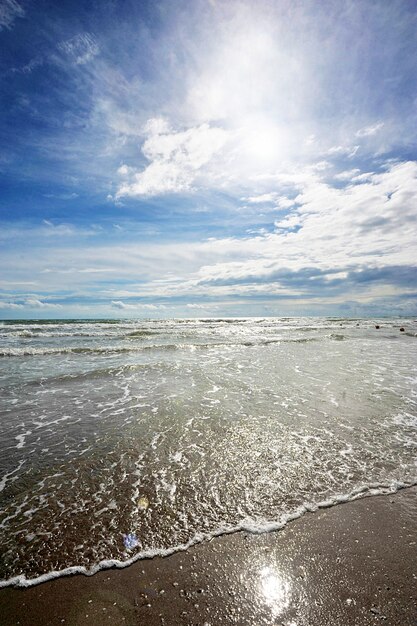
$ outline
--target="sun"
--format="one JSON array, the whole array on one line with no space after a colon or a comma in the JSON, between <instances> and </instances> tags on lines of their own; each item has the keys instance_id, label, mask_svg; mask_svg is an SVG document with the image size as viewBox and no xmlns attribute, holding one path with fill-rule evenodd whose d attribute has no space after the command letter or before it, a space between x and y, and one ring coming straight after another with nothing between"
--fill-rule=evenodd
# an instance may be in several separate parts
<instances>
[{"instance_id":1,"label":"sun","mask_svg":"<svg viewBox=\"0 0 417 626\"><path fill-rule=\"evenodd\" d=\"M282 155L283 141L283 132L274 124L265 120L251 123L245 127L243 134L243 150L247 159L259 162L260 161L265 164L274 162Z\"/></svg>"}]
</instances>

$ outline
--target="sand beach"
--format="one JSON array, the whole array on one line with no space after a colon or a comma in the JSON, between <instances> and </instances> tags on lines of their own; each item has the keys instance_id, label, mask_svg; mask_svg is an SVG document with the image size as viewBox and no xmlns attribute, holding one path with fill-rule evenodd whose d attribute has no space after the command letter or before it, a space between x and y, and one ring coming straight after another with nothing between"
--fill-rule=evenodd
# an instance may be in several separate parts
<instances>
[{"instance_id":1,"label":"sand beach","mask_svg":"<svg viewBox=\"0 0 417 626\"><path fill-rule=\"evenodd\" d=\"M393 495L367 497L305 515L289 524L281 531L259 535L240 533L220 537L168 557L140 561L124 569L103 571L91 577L80 575L65 577L25 589L0 589L0 621L3 626L77 626L122 625L211 626L235 624L241 626L373 626L379 624L394 626L414 626L417 622L417 487L401 490Z\"/></svg>"}]
</instances>

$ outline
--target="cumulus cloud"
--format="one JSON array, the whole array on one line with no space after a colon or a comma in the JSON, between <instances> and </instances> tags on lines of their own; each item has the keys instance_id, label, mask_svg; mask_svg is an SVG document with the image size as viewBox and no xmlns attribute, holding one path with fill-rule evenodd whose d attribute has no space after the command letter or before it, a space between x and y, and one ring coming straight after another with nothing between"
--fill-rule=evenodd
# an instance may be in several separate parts
<instances>
[{"instance_id":1,"label":"cumulus cloud","mask_svg":"<svg viewBox=\"0 0 417 626\"><path fill-rule=\"evenodd\" d=\"M24 280L34 278L40 294L62 293L63 283L69 300L95 302L100 310L157 311L157 302L179 303L186 312L216 298L312 297L320 292L359 301L366 291L374 297L396 284L405 292L404 278L415 261L415 165L400 162L413 154L416 128L412 94L415 40L412 24L398 2L372 8L356 0L330 11L319 3L294 3L289 12L285 3L219 2L214 12L205 1L163 12L150 27L153 11L129 10L132 20L114 21L113 3L104 3L98 20L95 10L83 16L83 32L78 34L57 15L44 15L31 3L31 19L37 15L38 34L46 32L44 19L55 26L39 50L26 43L19 56L21 74L30 74L42 62L43 84L9 72L7 80L25 80L28 90L16 106L16 138L19 151L0 167L15 168L15 184L24 172L40 173L41 189L62 208L64 199L71 204L71 225L68 211L36 225L32 205L26 207L27 223L2 224L0 252L2 275L15 289L25 289L21 299L7 293L9 306L23 307L27 288ZM0 25L7 29L22 14L19 0L0 0ZM78 235L95 233L88 220L102 224L101 235L87 241ZM192 194L193 198L156 198L162 194ZM355 35L366 17L367 38ZM387 152L399 160L380 167ZM51 99L39 86L55 85ZM35 215L57 215L56 209L42 212L39 205ZM99 200L105 196L118 207L103 206ZM81 193L77 202L71 202L73 189ZM38 202L51 205L38 190ZM62 71L62 80L56 81L57 67Z\"/></svg>"},{"instance_id":2,"label":"cumulus cloud","mask_svg":"<svg viewBox=\"0 0 417 626\"><path fill-rule=\"evenodd\" d=\"M119 174L130 179L120 185L116 197L120 198L126 196L148 196L172 192L187 191L191 189L194 182L202 170L223 147L227 141L228 135L225 130L205 124L178 132L170 131L166 121L159 119L150 119L144 130L149 134L142 147L142 152L149 163L143 170L133 173L132 169L124 165L119 168Z\"/></svg>"},{"instance_id":3,"label":"cumulus cloud","mask_svg":"<svg viewBox=\"0 0 417 626\"><path fill-rule=\"evenodd\" d=\"M4 29L11 29L16 18L25 16L25 12L21 5L15 0L1 0L0 5L0 31Z\"/></svg>"},{"instance_id":4,"label":"cumulus cloud","mask_svg":"<svg viewBox=\"0 0 417 626\"><path fill-rule=\"evenodd\" d=\"M366 182L350 184L340 189L318 179L310 181L301 188L296 198L297 208L282 220L276 223L277 232L249 240L246 245L250 258L240 261L222 262L201 267L197 277L202 283L223 284L276 280L296 285L296 272L308 270L308 278L330 270L360 272L367 268L396 267L397 278L403 268L416 266L415 254L417 187L417 162L406 162L388 166L386 171L369 175ZM395 273L389 277L393 282Z\"/></svg>"},{"instance_id":5,"label":"cumulus cloud","mask_svg":"<svg viewBox=\"0 0 417 626\"><path fill-rule=\"evenodd\" d=\"M84 289L85 297L91 298L90 286L94 286L102 298L108 298L114 310L163 312L166 305L152 304L163 298L170 300L170 307L185 297L190 304L203 305L202 299L246 297L313 297L320 293L353 299L367 296L379 297L388 293L401 297L412 285L412 277L417 275L415 247L416 236L417 162L391 162L378 172L370 173L361 181L356 175L342 187L311 173L286 178L295 204L287 214L275 222L275 230L260 231L241 237L222 237L184 242L130 242L123 245L68 247L44 248L38 258L31 260L31 278L42 272L42 283L53 290L62 288L62 273L66 273L66 288ZM19 276L22 281L28 277L25 260L1 258L4 279ZM123 287L118 283L123 276Z\"/></svg>"}]
</instances>

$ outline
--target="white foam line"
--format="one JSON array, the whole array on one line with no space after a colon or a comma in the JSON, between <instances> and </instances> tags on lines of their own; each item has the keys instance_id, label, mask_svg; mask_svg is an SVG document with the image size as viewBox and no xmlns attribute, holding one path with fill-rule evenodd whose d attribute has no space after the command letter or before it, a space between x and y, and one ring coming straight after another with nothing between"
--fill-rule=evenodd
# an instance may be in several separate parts
<instances>
[{"instance_id":1,"label":"white foam line","mask_svg":"<svg viewBox=\"0 0 417 626\"><path fill-rule=\"evenodd\" d=\"M234 526L225 525L210 533L197 533L186 543L164 549L145 550L124 561L114 559L104 560L88 569L83 566L73 566L57 571L52 571L32 579L27 579L23 574L7 580L0 580L0 588L11 586L26 588L54 579L64 576L79 574L91 576L102 570L113 568L121 569L129 566L139 560L157 557L166 557L178 552L187 550L193 546L216 537L242 531L254 534L261 534L281 530L290 522L301 517L308 512L314 512L319 509L328 508L365 497L392 494L402 489L417 486L417 479L407 483L394 481L389 484L374 484L363 485L346 494L341 494L317 503L305 503L297 508L294 512L284 515L279 521L257 522L249 518Z\"/></svg>"},{"instance_id":2,"label":"white foam line","mask_svg":"<svg viewBox=\"0 0 417 626\"><path fill-rule=\"evenodd\" d=\"M15 439L19 442L15 447L18 449L22 448L25 446L25 442L26 436L30 435L33 432L29 430L26 431L26 432L16 436Z\"/></svg>"},{"instance_id":3,"label":"white foam line","mask_svg":"<svg viewBox=\"0 0 417 626\"><path fill-rule=\"evenodd\" d=\"M19 465L14 470L10 472L5 474L0 480L0 492L3 491L10 476L11 476L20 470L20 469L25 462L25 460L21 460L20 462L19 460ZM1 583L0 581L0 585L1 587Z\"/></svg>"}]
</instances>

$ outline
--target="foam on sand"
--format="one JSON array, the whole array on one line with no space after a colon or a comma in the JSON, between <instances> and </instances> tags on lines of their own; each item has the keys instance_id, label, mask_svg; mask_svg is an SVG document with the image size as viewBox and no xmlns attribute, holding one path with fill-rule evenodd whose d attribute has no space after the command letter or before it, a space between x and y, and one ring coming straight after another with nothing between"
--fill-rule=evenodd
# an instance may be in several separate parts
<instances>
[{"instance_id":1,"label":"foam on sand","mask_svg":"<svg viewBox=\"0 0 417 626\"><path fill-rule=\"evenodd\" d=\"M362 498L372 496L393 494L404 488L417 486L417 477L414 482L408 483L393 482L389 485L379 485L375 484L363 485L346 494L340 494L326 500L315 503L306 502L291 513L285 515L278 520L260 521L247 518L237 525L233 526L224 525L211 532L200 532L194 535L188 542L165 549L144 550L133 557L122 561L114 559L103 560L89 568L81 566L73 566L57 571L52 571L32 579L27 578L23 575L16 576L8 580L0 580L0 588L11 586L26 588L51 580L65 576L80 574L91 576L102 570L113 568L125 568L142 559L150 559L156 557L167 557L177 552L184 551L195 545L223 535L236 533L242 531L253 534L260 534L278 531L284 528L290 522L300 518L305 514L315 512L321 509L328 508Z\"/></svg>"}]
</instances>

